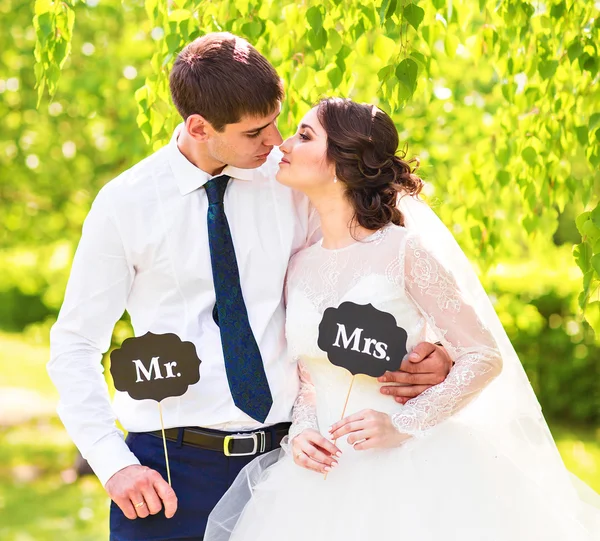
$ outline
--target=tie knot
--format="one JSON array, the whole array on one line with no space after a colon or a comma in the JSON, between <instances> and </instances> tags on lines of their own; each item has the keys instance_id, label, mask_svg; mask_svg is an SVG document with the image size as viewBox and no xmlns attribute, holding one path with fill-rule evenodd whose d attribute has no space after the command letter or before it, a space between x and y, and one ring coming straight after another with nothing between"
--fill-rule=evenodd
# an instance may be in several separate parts
<instances>
[{"instance_id":1,"label":"tie knot","mask_svg":"<svg viewBox=\"0 0 600 541\"><path fill-rule=\"evenodd\" d=\"M220 175L215 177L209 181L205 184L205 189L208 197L209 205L222 204L224 199L224 195L230 178L228 175Z\"/></svg>"}]
</instances>

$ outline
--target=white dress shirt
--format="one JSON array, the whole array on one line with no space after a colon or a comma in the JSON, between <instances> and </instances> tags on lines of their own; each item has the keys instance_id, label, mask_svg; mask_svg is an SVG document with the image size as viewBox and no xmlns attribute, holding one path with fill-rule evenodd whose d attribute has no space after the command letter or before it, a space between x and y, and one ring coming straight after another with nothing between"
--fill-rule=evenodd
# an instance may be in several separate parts
<instances>
[{"instance_id":1,"label":"white dress shirt","mask_svg":"<svg viewBox=\"0 0 600 541\"><path fill-rule=\"evenodd\" d=\"M103 484L120 469L137 462L114 423L117 418L127 431L138 432L160 430L159 410L155 400L133 401L127 393L117 392L111 405L101 363L102 353L108 350L114 325L127 309L136 335L170 333L195 344L200 361L200 380L182 396L162 401L164 427L201 426L233 431L261 426L234 405L227 382L219 330L212 317L215 299L207 229L207 196L202 187L211 177L188 161L179 151L175 134L169 144L104 186L93 203L84 225L60 314L51 331L51 357L47 369L60 394L58 413L72 438ZM315 230L315 215L310 217L308 199L277 183L274 176L281 154L274 149L266 163L256 170L240 169L229 166L222 172L232 177L225 195L224 204L236 252L242 290L254 336L259 346L274 402L265 424L269 425L290 420L291 410L298 391L297 367L288 356L285 338L284 281L289 258L308 243Z\"/></svg>"}]
</instances>

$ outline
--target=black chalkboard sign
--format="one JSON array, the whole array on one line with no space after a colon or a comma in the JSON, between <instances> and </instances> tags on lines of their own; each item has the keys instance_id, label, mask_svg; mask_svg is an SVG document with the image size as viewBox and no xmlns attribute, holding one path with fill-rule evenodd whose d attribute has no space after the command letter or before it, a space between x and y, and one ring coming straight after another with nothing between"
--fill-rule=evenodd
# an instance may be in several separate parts
<instances>
[{"instance_id":1,"label":"black chalkboard sign","mask_svg":"<svg viewBox=\"0 0 600 541\"><path fill-rule=\"evenodd\" d=\"M159 402L168 397L175 397L183 395L187 390L189 386L198 382L200 378L200 361L193 343L182 341L176 334L154 334L149 332L142 336L126 339L120 348L113 351L110 356L111 360L110 370L117 390L127 392L135 400L151 399Z\"/></svg>"},{"instance_id":2,"label":"black chalkboard sign","mask_svg":"<svg viewBox=\"0 0 600 541\"><path fill-rule=\"evenodd\" d=\"M363 374L375 377L381 376L387 371L397 371L406 353L407 332L397 324L393 315L376 309L372 304L361 305L350 302L345 302L336 308L330 307L325 310L319 328L318 345L320 349L326 352L329 360L332 364L345 368L354 375Z\"/></svg>"}]
</instances>

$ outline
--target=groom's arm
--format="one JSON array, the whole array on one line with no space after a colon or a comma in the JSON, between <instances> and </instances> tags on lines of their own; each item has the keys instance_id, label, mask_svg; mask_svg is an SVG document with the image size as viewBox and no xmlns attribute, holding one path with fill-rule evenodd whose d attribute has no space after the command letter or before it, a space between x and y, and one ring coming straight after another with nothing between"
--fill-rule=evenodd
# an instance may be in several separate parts
<instances>
[{"instance_id":1,"label":"groom's arm","mask_svg":"<svg viewBox=\"0 0 600 541\"><path fill-rule=\"evenodd\" d=\"M101 362L103 352L109 349L112 331L116 322L122 314L134 280L135 270L127 256L121 230L106 186L97 197L84 223L82 234L73 263L64 301L57 322L52 328L50 338L51 357L47 369L60 395L58 413L70 435L112 498L128 518L144 517L161 510L161 499L164 503L167 519L174 514L177 503L175 493L159 473L142 466L130 450L115 423L115 414L112 408ZM143 506L134 508L134 503L145 502Z\"/></svg>"},{"instance_id":2,"label":"groom's arm","mask_svg":"<svg viewBox=\"0 0 600 541\"><path fill-rule=\"evenodd\" d=\"M399 371L387 373L377 379L382 383L389 383L393 385L381 386L381 393L394 397L396 401L403 404L435 385L442 383L449 373L453 363L443 346L426 342L420 342L403 362Z\"/></svg>"}]
</instances>

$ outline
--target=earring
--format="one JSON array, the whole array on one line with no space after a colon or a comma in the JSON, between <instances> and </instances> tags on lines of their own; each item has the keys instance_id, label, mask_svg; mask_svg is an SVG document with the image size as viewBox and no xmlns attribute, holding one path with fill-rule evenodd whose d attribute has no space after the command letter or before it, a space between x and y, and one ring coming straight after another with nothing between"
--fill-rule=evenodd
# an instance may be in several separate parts
<instances>
[{"instance_id":1,"label":"earring","mask_svg":"<svg viewBox=\"0 0 600 541\"><path fill-rule=\"evenodd\" d=\"M333 182L336 183L337 183L338 180L336 175L334 175L334 177Z\"/></svg>"}]
</instances>

